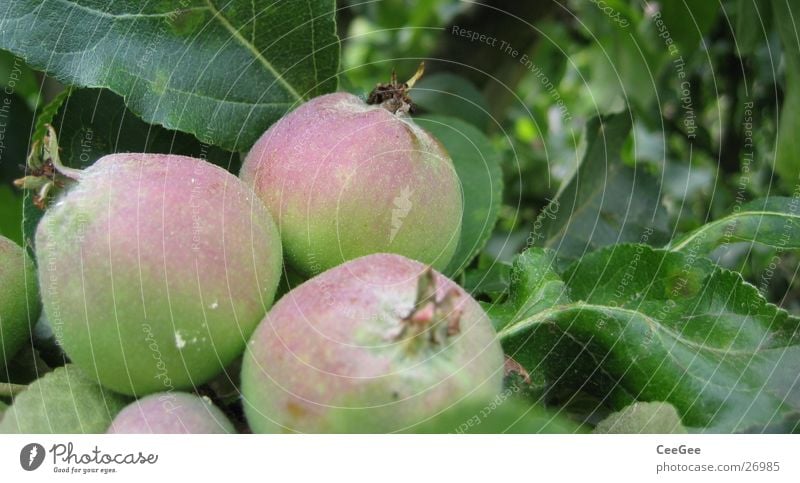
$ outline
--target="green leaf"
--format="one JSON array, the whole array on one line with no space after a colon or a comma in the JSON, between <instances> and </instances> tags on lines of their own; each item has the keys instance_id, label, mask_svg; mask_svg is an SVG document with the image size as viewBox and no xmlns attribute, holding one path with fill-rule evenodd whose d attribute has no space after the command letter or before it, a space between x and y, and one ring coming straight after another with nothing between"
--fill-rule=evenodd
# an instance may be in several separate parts
<instances>
[{"instance_id":1,"label":"green leaf","mask_svg":"<svg viewBox=\"0 0 800 483\"><path fill-rule=\"evenodd\" d=\"M731 214L701 226L689 233L673 241L668 245L668 249L675 251L690 252L698 254L708 254L717 247L739 242L758 243L781 249L800 249L800 200L786 197L771 197L750 202L739 207Z\"/></svg>"},{"instance_id":2,"label":"green leaf","mask_svg":"<svg viewBox=\"0 0 800 483\"><path fill-rule=\"evenodd\" d=\"M784 66L786 74L783 89L785 96L780 111L779 127L776 139L775 154L775 171L781 176L783 185L789 190L794 189L800 167L800 116L800 38L797 33L797 20L800 16L800 5L786 0L773 0L774 19L783 49Z\"/></svg>"},{"instance_id":3,"label":"green leaf","mask_svg":"<svg viewBox=\"0 0 800 483\"><path fill-rule=\"evenodd\" d=\"M711 28L716 20L718 11L720 7L720 1L710 1L688 2L683 0L661 0L659 3L661 15L671 37L680 47L685 54L690 54L701 49L701 39Z\"/></svg>"},{"instance_id":4,"label":"green leaf","mask_svg":"<svg viewBox=\"0 0 800 483\"><path fill-rule=\"evenodd\" d=\"M735 44L740 57L750 56L759 44L766 45L768 41L767 35L770 31L771 23L771 9L769 0L737 0L735 13L734 36Z\"/></svg>"},{"instance_id":5,"label":"green leaf","mask_svg":"<svg viewBox=\"0 0 800 483\"><path fill-rule=\"evenodd\" d=\"M123 2L108 0L8 0L0 20L0 46L24 58L30 66L44 71L67 84L88 87L105 87L124 97L129 108L148 122L193 134L202 140L232 150L247 150L268 126L303 99L336 90L339 55L339 44L335 29L334 0L232 2L216 0L187 0L179 3L165 0L134 0Z\"/></svg>"},{"instance_id":6,"label":"green leaf","mask_svg":"<svg viewBox=\"0 0 800 483\"><path fill-rule=\"evenodd\" d=\"M454 257L444 273L452 278L463 270L485 245L490 236L498 217L503 187L498 154L487 138L475 127L458 119L441 116L427 116L414 119L416 123L432 133L445 147L452 159L462 187L464 208L460 241Z\"/></svg>"},{"instance_id":7,"label":"green leaf","mask_svg":"<svg viewBox=\"0 0 800 483\"><path fill-rule=\"evenodd\" d=\"M53 124L56 116L57 116L63 105L73 92L73 89L68 87L57 94L51 101L38 111L34 125L33 135L31 137L31 141L41 139L47 134L47 124Z\"/></svg>"},{"instance_id":8,"label":"green leaf","mask_svg":"<svg viewBox=\"0 0 800 483\"><path fill-rule=\"evenodd\" d=\"M8 52L0 50L0 86L5 94L15 94L25 100L30 109L35 109L38 102L39 94L39 86L34 71L20 58Z\"/></svg>"},{"instance_id":9,"label":"green leaf","mask_svg":"<svg viewBox=\"0 0 800 483\"><path fill-rule=\"evenodd\" d=\"M35 253L33 249L35 231L38 224L43 215L42 211L34 206L33 201L34 192L29 191L23 191L22 218L22 235L24 246L36 264L36 260ZM46 133L46 125L52 124L62 105L70 95L71 91L69 88L61 92L51 101L40 110L34 124L33 134L30 140L31 144L36 140L42 140ZM61 153L62 161L69 163L64 153Z\"/></svg>"},{"instance_id":10,"label":"green leaf","mask_svg":"<svg viewBox=\"0 0 800 483\"><path fill-rule=\"evenodd\" d=\"M0 422L1 424L4 414L8 408L8 405L2 401L0 399Z\"/></svg>"},{"instance_id":11,"label":"green leaf","mask_svg":"<svg viewBox=\"0 0 800 483\"><path fill-rule=\"evenodd\" d=\"M790 78L794 81L800 80L800 39L797 34L796 25L796 20L799 13L800 15L800 7L794 2L786 0L772 0L772 11L783 51L787 80ZM789 91L787 84L786 90Z\"/></svg>"},{"instance_id":12,"label":"green leaf","mask_svg":"<svg viewBox=\"0 0 800 483\"><path fill-rule=\"evenodd\" d=\"M436 434L454 433L459 434L569 434L587 432L582 426L564 417L539 405L533 405L514 396L509 397L509 390L497 396L494 400L485 403L475 402L463 403L452 407L428 421L413 428L413 433Z\"/></svg>"},{"instance_id":13,"label":"green leaf","mask_svg":"<svg viewBox=\"0 0 800 483\"><path fill-rule=\"evenodd\" d=\"M800 130L800 88L800 82L790 82L787 78L786 89L786 96L781 107L780 126L776 139L775 156L775 170L781 177L781 181L788 191L793 189L800 167L800 140L797 135Z\"/></svg>"},{"instance_id":14,"label":"green leaf","mask_svg":"<svg viewBox=\"0 0 800 483\"><path fill-rule=\"evenodd\" d=\"M593 119L587 123L585 155L573 176L562 188L549 206L550 216L542 216L542 231L545 237L544 247L556 250L559 257L574 259L603 246L628 242L643 242L656 245L665 242L666 213L659 201L659 187L656 179L640 166L633 168L624 165L621 159L621 149L631 129L631 121L627 112Z\"/></svg>"},{"instance_id":15,"label":"green leaf","mask_svg":"<svg viewBox=\"0 0 800 483\"><path fill-rule=\"evenodd\" d=\"M617 410L637 400L656 400L668 402L677 408L685 425L720 432L762 430L800 410L800 383L796 376L800 361L800 321L765 301L755 287L744 282L739 274L715 267L711 261L696 256L654 249L645 245L619 245L593 253L576 262L563 276L573 302L556 305L505 326L499 334L507 353L531 372L545 373L549 401L567 401L581 390L601 398L610 407Z\"/></svg>"},{"instance_id":16,"label":"green leaf","mask_svg":"<svg viewBox=\"0 0 800 483\"><path fill-rule=\"evenodd\" d=\"M488 307L487 311L495 324L496 330L501 330L510 323L524 319L552 306L567 303L569 299L567 287L555 271L555 253L549 250L537 248L530 248L515 258L509 278L510 279L508 299L502 304L494 304Z\"/></svg>"},{"instance_id":17,"label":"green leaf","mask_svg":"<svg viewBox=\"0 0 800 483\"><path fill-rule=\"evenodd\" d=\"M104 433L115 416L127 403L126 399L104 389L74 366L67 365L47 374L30 385L27 390L17 396L0 423L0 433L51 433L55 434Z\"/></svg>"},{"instance_id":18,"label":"green leaf","mask_svg":"<svg viewBox=\"0 0 800 483\"><path fill-rule=\"evenodd\" d=\"M676 409L670 404L662 402L637 402L618 412L612 414L598 424L593 432L600 434L684 434L688 431L682 424Z\"/></svg>"},{"instance_id":19,"label":"green leaf","mask_svg":"<svg viewBox=\"0 0 800 483\"><path fill-rule=\"evenodd\" d=\"M121 97L105 89L75 89L66 95L60 97L47 107L37 121L37 131L46 123L52 124L57 132L62 163L70 167L85 168L104 155L120 152L165 153L180 154L204 159L233 171L238 170L239 156L216 147L203 144L191 135L147 124L127 109ZM44 212L33 205L29 192L24 199L24 233L27 245L32 248L36 227Z\"/></svg>"},{"instance_id":20,"label":"green leaf","mask_svg":"<svg viewBox=\"0 0 800 483\"><path fill-rule=\"evenodd\" d=\"M465 271L462 287L474 297L484 295L488 295L493 298L500 295L506 291L509 285L512 267L510 263L495 260L494 258L487 255L481 255L478 259L478 267Z\"/></svg>"}]
</instances>

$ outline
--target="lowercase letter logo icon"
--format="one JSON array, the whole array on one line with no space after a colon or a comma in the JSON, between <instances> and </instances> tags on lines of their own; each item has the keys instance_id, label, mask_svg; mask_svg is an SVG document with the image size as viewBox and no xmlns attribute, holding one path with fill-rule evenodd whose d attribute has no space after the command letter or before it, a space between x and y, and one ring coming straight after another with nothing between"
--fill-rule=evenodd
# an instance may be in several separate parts
<instances>
[{"instance_id":1,"label":"lowercase letter logo icon","mask_svg":"<svg viewBox=\"0 0 800 483\"><path fill-rule=\"evenodd\" d=\"M23 469L27 471L33 471L40 467L44 460L45 454L45 450L43 446L37 443L30 443L23 447L20 453L20 463Z\"/></svg>"}]
</instances>

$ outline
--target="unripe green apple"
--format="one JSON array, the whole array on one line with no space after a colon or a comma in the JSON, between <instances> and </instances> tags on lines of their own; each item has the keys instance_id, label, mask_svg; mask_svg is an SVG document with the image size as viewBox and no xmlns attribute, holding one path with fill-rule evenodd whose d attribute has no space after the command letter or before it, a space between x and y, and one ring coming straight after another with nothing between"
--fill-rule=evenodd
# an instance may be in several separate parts
<instances>
[{"instance_id":1,"label":"unripe green apple","mask_svg":"<svg viewBox=\"0 0 800 483\"><path fill-rule=\"evenodd\" d=\"M103 157L81 174L78 182L49 208L36 231L36 249L45 311L56 337L72 361L107 387L122 393L138 396L173 389L190 388L210 380L243 351L248 338L271 304L279 280L282 256L279 236L269 213L253 192L233 175L202 160L176 155L148 154L115 154Z\"/></svg>"},{"instance_id":2,"label":"unripe green apple","mask_svg":"<svg viewBox=\"0 0 800 483\"><path fill-rule=\"evenodd\" d=\"M116 416L107 432L114 434L222 434L235 432L233 425L223 412L219 409L208 399L191 394L179 392L165 393L150 394L134 402L126 407Z\"/></svg>"},{"instance_id":3,"label":"unripe green apple","mask_svg":"<svg viewBox=\"0 0 800 483\"><path fill-rule=\"evenodd\" d=\"M246 416L253 432L300 432L373 431L388 432L409 430L460 401L494 397L502 388L504 356L491 322L479 304L452 281L414 261L394 254L374 254L348 262L311 279L283 296L255 331L243 359L241 388ZM361 421L364 425L341 424L345 421Z\"/></svg>"},{"instance_id":4,"label":"unripe green apple","mask_svg":"<svg viewBox=\"0 0 800 483\"><path fill-rule=\"evenodd\" d=\"M287 261L304 275L313 275L360 256L383 252L400 254L444 270L458 245L463 210L460 183L449 155L439 141L419 126L403 111L394 112L380 105L369 105L356 96L345 93L334 93L315 98L288 114L264 133L247 155L240 176L263 200L279 226Z\"/></svg>"},{"instance_id":5,"label":"unripe green apple","mask_svg":"<svg viewBox=\"0 0 800 483\"><path fill-rule=\"evenodd\" d=\"M40 309L39 294L34 266L24 249L5 237L0 236L0 368L4 367L7 363L24 345L30 341L30 332L32 325L38 320Z\"/></svg>"}]
</instances>

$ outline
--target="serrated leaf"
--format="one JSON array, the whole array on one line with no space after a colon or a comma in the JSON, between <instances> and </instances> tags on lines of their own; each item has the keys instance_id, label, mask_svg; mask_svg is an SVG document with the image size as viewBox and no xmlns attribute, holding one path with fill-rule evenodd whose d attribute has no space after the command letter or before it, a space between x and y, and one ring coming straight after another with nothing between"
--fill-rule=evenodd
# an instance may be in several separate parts
<instances>
[{"instance_id":1,"label":"serrated leaf","mask_svg":"<svg viewBox=\"0 0 800 483\"><path fill-rule=\"evenodd\" d=\"M637 402L617 412L613 413L596 425L593 432L600 434L684 434L688 431L682 424L678 413L672 405L662 402Z\"/></svg>"},{"instance_id":2,"label":"serrated leaf","mask_svg":"<svg viewBox=\"0 0 800 483\"><path fill-rule=\"evenodd\" d=\"M631 129L631 121L628 114L616 114L589 120L586 130L586 150L583 159L572 176L549 205L550 216L542 217L542 232L545 238L544 247L554 249L561 258L574 259L603 246L628 242L644 242L657 245L666 242L666 212L660 204L659 196L660 190L657 180L640 166L633 168L624 165L621 159L621 149Z\"/></svg>"},{"instance_id":3,"label":"serrated leaf","mask_svg":"<svg viewBox=\"0 0 800 483\"><path fill-rule=\"evenodd\" d=\"M800 200L786 197L773 197L753 201L743 205L730 215L710 222L675 240L668 245L669 250L706 254L718 247L732 243L745 242L762 244L781 249L800 249Z\"/></svg>"},{"instance_id":4,"label":"serrated leaf","mask_svg":"<svg viewBox=\"0 0 800 483\"><path fill-rule=\"evenodd\" d=\"M433 134L445 147L451 157L460 180L463 192L464 212L460 240L454 256L444 273L452 278L463 270L485 245L490 236L498 217L502 193L502 176L497 153L487 138L474 126L458 119L441 116L425 116L415 119L415 122Z\"/></svg>"},{"instance_id":5,"label":"serrated leaf","mask_svg":"<svg viewBox=\"0 0 800 483\"><path fill-rule=\"evenodd\" d=\"M68 94L60 96L44 109L37 123L37 130L43 137L45 124L52 124L58 136L61 160L64 165L80 169L88 167L104 155L120 152L162 153L180 154L205 159L226 169L238 170L239 156L216 147L203 144L191 135L147 124L127 109L121 97L105 89L72 89ZM33 204L31 193L26 193L23 203L24 215L23 228L26 244L29 248L33 247L35 230L44 212Z\"/></svg>"},{"instance_id":6,"label":"serrated leaf","mask_svg":"<svg viewBox=\"0 0 800 483\"><path fill-rule=\"evenodd\" d=\"M55 434L104 433L115 416L127 403L126 399L102 388L93 380L74 366L67 365L47 374L30 385L25 391L18 395L0 423L0 433L50 433Z\"/></svg>"},{"instance_id":7,"label":"serrated leaf","mask_svg":"<svg viewBox=\"0 0 800 483\"><path fill-rule=\"evenodd\" d=\"M569 302L568 289L555 270L555 253L548 249L532 248L527 250L514 259L510 276L509 293L506 301L502 304L494 304L486 307L489 314L495 325L495 330L501 330L509 324L526 318L552 306Z\"/></svg>"},{"instance_id":8,"label":"serrated leaf","mask_svg":"<svg viewBox=\"0 0 800 483\"><path fill-rule=\"evenodd\" d=\"M111 0L10 0L5 3L0 23L0 46L24 58L28 64L49 74L67 84L88 87L105 87L124 97L129 108L148 122L190 133L205 141L232 150L247 150L270 124L303 99L336 90L339 44L335 29L334 0L232 2L215 0L188 0L183 2L139 0L122 2Z\"/></svg>"},{"instance_id":9,"label":"serrated leaf","mask_svg":"<svg viewBox=\"0 0 800 483\"><path fill-rule=\"evenodd\" d=\"M645 245L618 245L593 253L576 262L563 276L573 302L555 305L505 327L499 334L507 353L529 370L545 374L550 399L565 400L581 390L601 398L610 407L617 410L637 400L662 400L675 406L686 426L721 432L762 430L800 410L800 383L796 376L800 361L800 321L765 301L756 288L744 282L739 274L715 267L707 258L654 249Z\"/></svg>"},{"instance_id":10,"label":"serrated leaf","mask_svg":"<svg viewBox=\"0 0 800 483\"><path fill-rule=\"evenodd\" d=\"M25 247L35 264L36 262L33 240L36 228L43 215L42 211L34 206L33 199L35 193L31 191L24 191L22 205L22 236ZM33 134L30 141L31 144L38 140L42 140L46 133L46 126L53 123L55 117L58 113L66 99L70 96L71 89L67 88L54 97L51 101L40 110L35 120ZM61 154L66 159L72 156ZM66 163L70 163L67 159Z\"/></svg>"}]
</instances>

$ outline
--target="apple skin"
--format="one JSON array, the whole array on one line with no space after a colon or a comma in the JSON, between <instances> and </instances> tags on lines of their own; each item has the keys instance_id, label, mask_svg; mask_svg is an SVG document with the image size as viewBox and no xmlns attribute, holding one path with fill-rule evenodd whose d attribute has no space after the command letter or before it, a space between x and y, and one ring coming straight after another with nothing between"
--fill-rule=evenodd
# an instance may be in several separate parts
<instances>
[{"instance_id":1,"label":"apple skin","mask_svg":"<svg viewBox=\"0 0 800 483\"><path fill-rule=\"evenodd\" d=\"M4 367L19 351L23 346L30 343L31 328L38 319L41 308L34 264L24 249L5 237L0 236L0 368Z\"/></svg>"},{"instance_id":2,"label":"apple skin","mask_svg":"<svg viewBox=\"0 0 800 483\"><path fill-rule=\"evenodd\" d=\"M452 258L458 244L463 213L463 203L460 183L449 155L439 141L404 114L395 114L380 106L368 105L360 98L346 93L333 93L312 99L285 116L262 135L245 159L240 176L263 200L279 227L288 263L306 276L312 276L349 260L373 253L397 253L443 270Z\"/></svg>"},{"instance_id":3,"label":"apple skin","mask_svg":"<svg viewBox=\"0 0 800 483\"><path fill-rule=\"evenodd\" d=\"M206 399L189 393L175 392L152 394L136 401L127 406L116 416L107 432L111 434L223 434L236 433L233 425L223 412Z\"/></svg>"},{"instance_id":4,"label":"apple skin","mask_svg":"<svg viewBox=\"0 0 800 483\"><path fill-rule=\"evenodd\" d=\"M174 389L190 389L211 379L243 352L247 340L272 303L280 276L282 256L278 232L266 208L247 186L225 170L198 159L174 155L126 153L105 156L84 171L78 183L67 190L46 212L36 232L36 250L45 311L57 339L72 361L105 386L120 393L137 396Z\"/></svg>"},{"instance_id":5,"label":"apple skin","mask_svg":"<svg viewBox=\"0 0 800 483\"><path fill-rule=\"evenodd\" d=\"M412 430L415 425L462 401L495 397L502 389L504 356L491 322L481 306L457 285L442 275L435 273L437 299L454 292L458 304L452 313L460 312L460 331L442 343L424 344L422 349L409 351L408 339L397 339L405 320L415 305L418 279L427 270L423 264L395 254L374 254L348 262L307 281L283 296L252 335L242 363L241 389L246 416L253 432L269 433L282 432L390 432Z\"/></svg>"}]
</instances>

